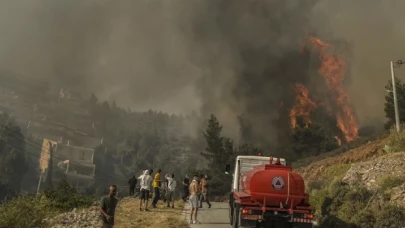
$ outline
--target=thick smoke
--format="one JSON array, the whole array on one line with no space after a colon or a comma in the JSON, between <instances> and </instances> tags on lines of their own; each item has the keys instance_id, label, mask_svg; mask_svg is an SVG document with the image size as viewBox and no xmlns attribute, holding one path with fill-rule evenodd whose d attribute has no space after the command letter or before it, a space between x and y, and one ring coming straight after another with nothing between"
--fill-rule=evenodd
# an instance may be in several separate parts
<instances>
[{"instance_id":1,"label":"thick smoke","mask_svg":"<svg viewBox=\"0 0 405 228\"><path fill-rule=\"evenodd\" d=\"M405 21L405 16L402 11L405 7L405 2L400 0L379 1L375 0L365 2L344 0L340 1L327 0L318 2L313 9L314 16L311 21L312 26L317 28L317 32L321 35L329 39L342 39L348 42L352 49L352 57L349 63L351 67L350 78L347 87L358 118L361 125L384 121L384 114L383 110L384 98L386 92L384 87L391 78L390 71L390 60L394 61L405 58L405 46L402 44L405 37L405 30L401 21ZM396 75L400 78L405 73L404 69L396 69ZM324 20L317 20L319 15L323 15Z\"/></svg>"},{"instance_id":2,"label":"thick smoke","mask_svg":"<svg viewBox=\"0 0 405 228\"><path fill-rule=\"evenodd\" d=\"M360 2L328 0L308 1L282 0L227 0L113 1L104 0L72 1L0 1L0 68L30 77L43 79L84 92L93 91L104 100L117 100L118 104L140 110L150 108L179 113L198 109L204 116L214 112L226 126L229 134L238 135L237 115L243 114L251 120L255 131L269 141L276 140L276 131L285 126L278 126L281 117L288 119L288 113L279 112L280 107L291 107L293 101L291 84L298 82L309 85L311 91L318 90L319 84L314 67L317 56L305 56L299 51L307 33L313 33L325 41L345 40L351 49L350 70L346 85L360 125L370 124L383 121L384 86L390 77L389 61L399 59L405 48L401 45L405 32L401 23L405 17L401 11L405 6L405 2L401 0ZM396 73L399 77L404 71L399 68Z\"/></svg>"},{"instance_id":3,"label":"thick smoke","mask_svg":"<svg viewBox=\"0 0 405 228\"><path fill-rule=\"evenodd\" d=\"M67 87L73 90L87 93L94 92L103 100L116 100L119 105L137 110L146 110L150 108L177 113L188 112L199 109L199 100L194 93L195 79L199 76L200 68L192 64L186 54L184 38L177 23L176 3L171 4L167 1L118 1L98 0L76 1L59 1L43 0L27 2L26 1L0 1L0 28L3 32L0 38L0 68L26 76L50 81L60 87Z\"/></svg>"},{"instance_id":4,"label":"thick smoke","mask_svg":"<svg viewBox=\"0 0 405 228\"><path fill-rule=\"evenodd\" d=\"M193 54L194 59L207 69L201 80L199 89L204 100L203 110L209 112L214 111L226 125L236 126L236 115L242 114L250 120L257 135L262 135L265 140L274 142L276 134L276 127L274 121L278 119L280 103L290 92L291 83L298 81L305 81L307 77L308 63L300 59L300 47L307 34L308 18L311 8L310 3L302 3L290 1L211 1L203 6L196 6L193 21L189 34L198 48ZM236 133L237 129L228 129L229 133Z\"/></svg>"}]
</instances>

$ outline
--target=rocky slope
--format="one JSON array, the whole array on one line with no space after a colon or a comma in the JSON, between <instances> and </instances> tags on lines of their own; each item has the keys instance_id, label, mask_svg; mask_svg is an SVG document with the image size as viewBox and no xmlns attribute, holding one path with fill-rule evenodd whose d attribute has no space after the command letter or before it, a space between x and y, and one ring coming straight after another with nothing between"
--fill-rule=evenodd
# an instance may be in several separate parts
<instances>
[{"instance_id":1,"label":"rocky slope","mask_svg":"<svg viewBox=\"0 0 405 228\"><path fill-rule=\"evenodd\" d=\"M373 142L369 142L366 144L354 149L352 149L342 154L334 155L322 160L316 161L305 167L299 168L295 170L302 175L305 181L309 184L314 181L317 181L325 177L326 173L326 168L338 164L351 164L366 161L375 158L384 154L383 148L384 146L384 140L378 140Z\"/></svg>"},{"instance_id":2,"label":"rocky slope","mask_svg":"<svg viewBox=\"0 0 405 228\"><path fill-rule=\"evenodd\" d=\"M405 132L398 135L391 134L386 137L363 145L340 154L332 153L325 158L314 161L307 166L296 169L294 170L301 174L305 180L307 192L310 193L310 200L315 209L315 216L317 221L321 221L319 227L326 227L330 228L339 227L378 228L383 227L403 227L405 224L405 213L403 213L405 205L405 162ZM383 224L391 224L395 221L395 225L386 226Z\"/></svg>"},{"instance_id":3,"label":"rocky slope","mask_svg":"<svg viewBox=\"0 0 405 228\"><path fill-rule=\"evenodd\" d=\"M400 152L398 153L389 154L364 162L353 164L351 167L345 174L342 180L353 186L358 185L365 186L369 190L376 192L376 191L385 194L385 199L393 203L400 205L405 206L405 187L403 174L405 173L405 152Z\"/></svg>"},{"instance_id":4,"label":"rocky slope","mask_svg":"<svg viewBox=\"0 0 405 228\"><path fill-rule=\"evenodd\" d=\"M95 205L89 208L77 210L76 208L74 209L70 212L64 213L52 218L48 218L44 220L45 227L54 228L79 228L92 227L96 227L98 220L99 213L98 210L98 206Z\"/></svg>"},{"instance_id":5,"label":"rocky slope","mask_svg":"<svg viewBox=\"0 0 405 228\"><path fill-rule=\"evenodd\" d=\"M164 203L159 203L157 208L150 209L150 212L139 211L139 199L135 198L125 197L120 200L116 210L116 218L114 227L121 228L137 228L162 227L161 224L165 224L164 227L171 228L184 228L189 227L183 219L181 213L184 207L184 203L181 201L175 201L175 208L166 208ZM98 203L95 203L92 207L84 209L74 209L70 212L64 213L52 218L48 218L43 221L46 228L92 228L97 227L99 213L98 208Z\"/></svg>"}]
</instances>

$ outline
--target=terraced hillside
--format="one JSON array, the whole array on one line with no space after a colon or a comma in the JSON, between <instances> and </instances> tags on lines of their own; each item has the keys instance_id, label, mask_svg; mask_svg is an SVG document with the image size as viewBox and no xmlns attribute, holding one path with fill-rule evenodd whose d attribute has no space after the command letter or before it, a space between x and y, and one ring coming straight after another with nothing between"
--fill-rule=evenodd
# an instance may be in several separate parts
<instances>
[{"instance_id":1,"label":"terraced hillside","mask_svg":"<svg viewBox=\"0 0 405 228\"><path fill-rule=\"evenodd\" d=\"M313 161L307 166L297 168L296 171L303 175L307 188L311 196L311 201L315 208L317 219L321 227L395 227L401 227L405 226L405 215L403 211L405 204L405 179L403 175L405 171L405 132L398 134L393 133L389 135L339 154L330 153L328 157Z\"/></svg>"}]
</instances>

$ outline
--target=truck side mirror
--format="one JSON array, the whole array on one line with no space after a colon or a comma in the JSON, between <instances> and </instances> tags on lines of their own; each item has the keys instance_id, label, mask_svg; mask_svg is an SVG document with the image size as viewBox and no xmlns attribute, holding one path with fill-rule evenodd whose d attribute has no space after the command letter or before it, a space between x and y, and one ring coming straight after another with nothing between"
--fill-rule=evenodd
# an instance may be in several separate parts
<instances>
[{"instance_id":1,"label":"truck side mirror","mask_svg":"<svg viewBox=\"0 0 405 228\"><path fill-rule=\"evenodd\" d=\"M230 173L230 166L231 165L227 164L225 169L225 173L228 174Z\"/></svg>"}]
</instances>

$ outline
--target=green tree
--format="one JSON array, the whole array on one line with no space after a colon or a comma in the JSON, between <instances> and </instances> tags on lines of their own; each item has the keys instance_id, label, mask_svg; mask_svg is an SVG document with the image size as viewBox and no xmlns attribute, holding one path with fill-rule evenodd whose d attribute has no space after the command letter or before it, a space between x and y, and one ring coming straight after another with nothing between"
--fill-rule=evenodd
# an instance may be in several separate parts
<instances>
[{"instance_id":1,"label":"green tree","mask_svg":"<svg viewBox=\"0 0 405 228\"><path fill-rule=\"evenodd\" d=\"M231 189L229 188L231 179L226 177L223 171L225 165L234 154L233 141L229 138L221 136L222 126L219 122L217 118L212 114L209 119L207 127L204 133L204 137L206 142L206 147L205 151L200 154L209 161L208 168L209 168L207 173L210 177L210 194L215 195L224 195Z\"/></svg>"},{"instance_id":2,"label":"green tree","mask_svg":"<svg viewBox=\"0 0 405 228\"><path fill-rule=\"evenodd\" d=\"M231 139L222 137L221 133L223 126L219 122L217 118L212 114L211 115L208 121L208 125L204 133L204 137L206 142L206 147L205 152L201 153L203 157L207 159L210 162L209 165L212 170L218 170L223 168L222 166L225 164L233 153L233 143Z\"/></svg>"},{"instance_id":3,"label":"green tree","mask_svg":"<svg viewBox=\"0 0 405 228\"><path fill-rule=\"evenodd\" d=\"M298 125L297 126L291 136L292 143L290 144L292 150L296 156L296 159L305 156L319 155L320 154L335 149L340 145L334 135L317 122L314 122L307 127Z\"/></svg>"},{"instance_id":4,"label":"green tree","mask_svg":"<svg viewBox=\"0 0 405 228\"><path fill-rule=\"evenodd\" d=\"M0 133L0 189L2 189L0 192L0 199L4 198L10 191L19 192L21 185L21 181L24 175L28 168L28 165L25 152L25 143L23 134L21 133L21 129L12 122L14 121L4 114L0 114L0 121L2 125L5 125L5 127L1 126Z\"/></svg>"},{"instance_id":5,"label":"green tree","mask_svg":"<svg viewBox=\"0 0 405 228\"><path fill-rule=\"evenodd\" d=\"M390 80L385 87L388 92L385 97L385 104L384 109L386 118L388 119L385 125L385 129L390 129L395 123L395 117L394 100L392 91L393 89L392 85L392 81ZM405 83L400 80L401 79L395 78L398 106L398 110L400 123L404 123L405 121Z\"/></svg>"}]
</instances>

